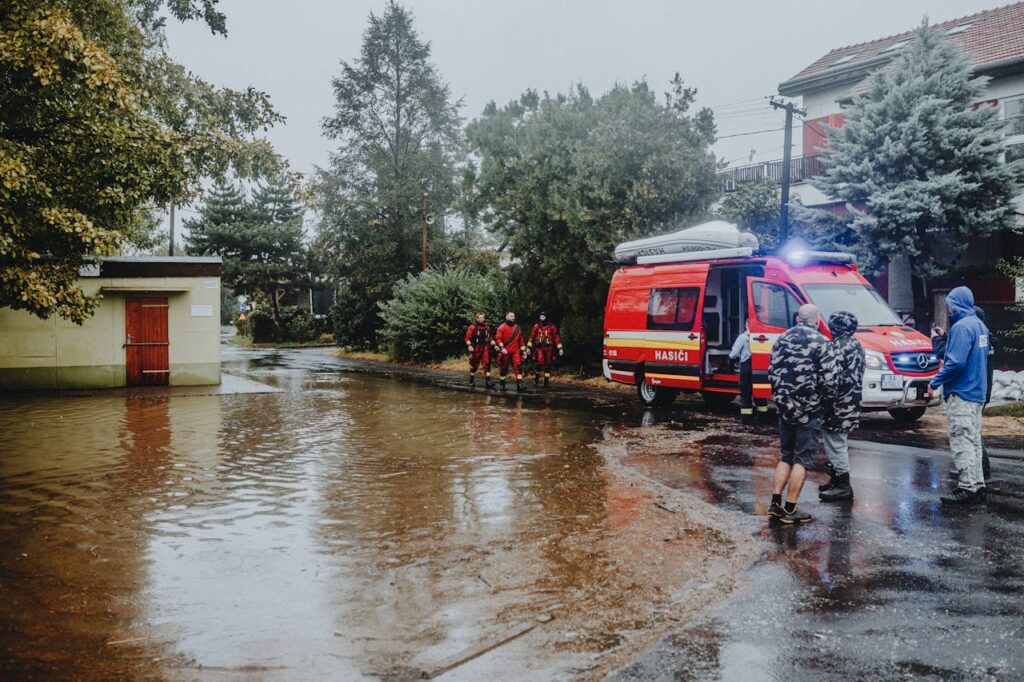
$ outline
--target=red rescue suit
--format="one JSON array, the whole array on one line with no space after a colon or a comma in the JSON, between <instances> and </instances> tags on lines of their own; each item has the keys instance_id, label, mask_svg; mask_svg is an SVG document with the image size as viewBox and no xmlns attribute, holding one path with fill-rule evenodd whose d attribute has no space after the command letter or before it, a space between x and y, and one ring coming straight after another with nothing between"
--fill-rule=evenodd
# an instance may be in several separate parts
<instances>
[{"instance_id":1,"label":"red rescue suit","mask_svg":"<svg viewBox=\"0 0 1024 682\"><path fill-rule=\"evenodd\" d=\"M518 382L522 379L522 371L523 353L525 349L525 341L520 327L516 324L506 321L497 327L495 335L495 345L498 351L497 359L501 377L503 378L507 375L510 363Z\"/></svg>"},{"instance_id":2,"label":"red rescue suit","mask_svg":"<svg viewBox=\"0 0 1024 682\"><path fill-rule=\"evenodd\" d=\"M537 374L543 372L546 378L550 376L550 372L554 364L556 353L560 355L563 349L557 327L549 321L534 324L527 346L530 353L534 354Z\"/></svg>"},{"instance_id":3,"label":"red rescue suit","mask_svg":"<svg viewBox=\"0 0 1024 682\"><path fill-rule=\"evenodd\" d=\"M485 377L490 377L491 362L490 347L493 343L490 325L473 322L469 327L465 335L465 342L470 353L469 363L470 367L470 374L475 374L482 364Z\"/></svg>"}]
</instances>

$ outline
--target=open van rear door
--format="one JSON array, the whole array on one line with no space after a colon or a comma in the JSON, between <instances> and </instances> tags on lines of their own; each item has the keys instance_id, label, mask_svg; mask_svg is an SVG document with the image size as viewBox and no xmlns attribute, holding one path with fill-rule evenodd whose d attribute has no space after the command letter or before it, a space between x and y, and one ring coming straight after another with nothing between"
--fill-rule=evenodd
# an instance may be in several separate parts
<instances>
[{"instance_id":1,"label":"open van rear door","mask_svg":"<svg viewBox=\"0 0 1024 682\"><path fill-rule=\"evenodd\" d=\"M789 286L782 282L765 278L747 277L747 294L748 316L751 339L753 386L754 398L770 398L770 387L768 376L771 349L778 338L795 323L795 316L801 304Z\"/></svg>"}]
</instances>

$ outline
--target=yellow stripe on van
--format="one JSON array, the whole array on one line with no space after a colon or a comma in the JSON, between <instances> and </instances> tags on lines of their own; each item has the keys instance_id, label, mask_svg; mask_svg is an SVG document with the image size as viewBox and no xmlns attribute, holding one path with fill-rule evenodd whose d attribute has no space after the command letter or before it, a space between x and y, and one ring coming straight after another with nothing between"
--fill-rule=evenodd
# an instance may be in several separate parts
<instances>
[{"instance_id":1,"label":"yellow stripe on van","mask_svg":"<svg viewBox=\"0 0 1024 682\"><path fill-rule=\"evenodd\" d=\"M605 347L644 348L700 351L700 340L679 340L677 341L669 340L605 338Z\"/></svg>"},{"instance_id":2,"label":"yellow stripe on van","mask_svg":"<svg viewBox=\"0 0 1024 682\"><path fill-rule=\"evenodd\" d=\"M662 380L684 381L699 382L700 378L696 376L679 375L671 374L667 374L644 372L644 377L655 378Z\"/></svg>"}]
</instances>

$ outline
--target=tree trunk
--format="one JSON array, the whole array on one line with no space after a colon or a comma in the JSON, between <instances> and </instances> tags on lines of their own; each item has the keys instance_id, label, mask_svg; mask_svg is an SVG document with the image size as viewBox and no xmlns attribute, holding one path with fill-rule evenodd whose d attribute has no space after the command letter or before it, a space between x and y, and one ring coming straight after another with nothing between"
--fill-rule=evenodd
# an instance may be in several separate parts
<instances>
[{"instance_id":1,"label":"tree trunk","mask_svg":"<svg viewBox=\"0 0 1024 682\"><path fill-rule=\"evenodd\" d=\"M888 267L888 304L905 320L914 313L914 298L910 259L906 253L890 257Z\"/></svg>"}]
</instances>

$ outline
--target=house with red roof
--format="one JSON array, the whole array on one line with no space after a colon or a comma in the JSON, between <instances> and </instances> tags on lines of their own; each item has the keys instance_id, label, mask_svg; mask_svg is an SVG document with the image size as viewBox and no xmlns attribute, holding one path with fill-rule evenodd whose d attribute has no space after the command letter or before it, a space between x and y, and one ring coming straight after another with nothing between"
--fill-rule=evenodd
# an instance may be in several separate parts
<instances>
[{"instance_id":1,"label":"house with red roof","mask_svg":"<svg viewBox=\"0 0 1024 682\"><path fill-rule=\"evenodd\" d=\"M873 71L886 65L913 41L915 28L894 35L831 50L779 85L779 93L786 97L799 99L806 114L802 122L802 153L792 159L790 174L793 196L806 206L842 209L836 202L813 187L808 181L825 169L819 153L828 145L828 128L842 126L845 120L844 106L861 91L866 77ZM932 29L958 44L968 57L974 74L991 78L984 96L978 104L998 107L1005 122L1005 159L1010 160L1024 158L1024 1L933 25ZM1024 299L1024 283L993 272L995 264L1005 258L1024 257L1024 233L1008 231L970 246L960 261L952 263L950 276L930 280L926 283L930 298L931 320L917 320L918 325L945 320L945 292L959 284L968 284L991 315L1004 316L1006 304ZM724 191L732 191L744 182L768 177L781 183L782 165L781 160L724 169L719 173ZM1018 197L1018 223L1024 227L1024 199L1024 195ZM876 284L883 293L888 289L884 274ZM989 274L976 274L985 267Z\"/></svg>"}]
</instances>

